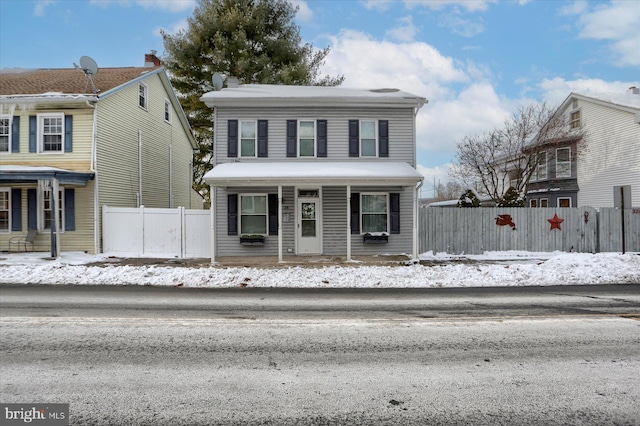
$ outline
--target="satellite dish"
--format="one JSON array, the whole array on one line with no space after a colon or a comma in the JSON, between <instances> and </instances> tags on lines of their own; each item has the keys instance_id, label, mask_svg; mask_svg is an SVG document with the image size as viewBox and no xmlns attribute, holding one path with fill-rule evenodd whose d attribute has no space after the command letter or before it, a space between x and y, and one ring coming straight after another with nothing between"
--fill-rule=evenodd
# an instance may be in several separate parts
<instances>
[{"instance_id":1,"label":"satellite dish","mask_svg":"<svg viewBox=\"0 0 640 426\"><path fill-rule=\"evenodd\" d=\"M88 75L96 75L98 71L98 67L97 64L91 57L87 56L82 56L80 59L80 65L84 73Z\"/></svg>"},{"instance_id":2,"label":"satellite dish","mask_svg":"<svg viewBox=\"0 0 640 426\"><path fill-rule=\"evenodd\" d=\"M221 90L221 89L223 85L223 78L221 74L217 72L213 74L212 81L213 82L214 90L217 91Z\"/></svg>"}]
</instances>

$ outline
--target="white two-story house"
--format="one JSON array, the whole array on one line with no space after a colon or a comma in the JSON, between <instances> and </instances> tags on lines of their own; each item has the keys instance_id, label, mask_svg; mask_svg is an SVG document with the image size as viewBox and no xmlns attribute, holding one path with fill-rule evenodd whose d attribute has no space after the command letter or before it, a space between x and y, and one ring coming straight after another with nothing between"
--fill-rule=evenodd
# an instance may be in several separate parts
<instances>
[{"instance_id":1,"label":"white two-story house","mask_svg":"<svg viewBox=\"0 0 640 426\"><path fill-rule=\"evenodd\" d=\"M537 166L527 186L527 202L529 207L614 207L614 187L629 186L633 205L640 205L640 89L632 88L625 93L613 93L584 95L572 92L557 110L557 114L565 114L565 120L571 128L580 129L585 137L570 138L560 141L549 141L538 157Z\"/></svg>"},{"instance_id":2,"label":"white two-story house","mask_svg":"<svg viewBox=\"0 0 640 426\"><path fill-rule=\"evenodd\" d=\"M267 85L246 84L207 93L200 99L214 110L214 167L203 178L212 188L212 261L218 256L277 256L282 261L284 255L326 255L345 256L350 260L353 255L406 254L417 258L417 196L423 177L416 169L416 113L427 102L425 98L395 89L363 90L334 87Z\"/></svg>"}]
</instances>

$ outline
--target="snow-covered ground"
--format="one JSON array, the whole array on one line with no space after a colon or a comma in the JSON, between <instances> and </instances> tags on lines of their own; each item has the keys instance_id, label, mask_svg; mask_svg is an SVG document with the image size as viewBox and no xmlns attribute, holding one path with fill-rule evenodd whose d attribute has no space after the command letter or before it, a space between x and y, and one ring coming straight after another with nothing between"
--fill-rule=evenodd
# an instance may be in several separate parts
<instances>
[{"instance_id":1,"label":"snow-covered ground","mask_svg":"<svg viewBox=\"0 0 640 426\"><path fill-rule=\"evenodd\" d=\"M354 263L340 266L308 267L297 266L274 268L227 267L215 266L186 267L153 265L139 266L87 266L91 263L109 260L108 254L98 256L66 252L56 260L46 260L46 253L0 254L0 283L103 285L144 285L223 288L244 287L261 287L334 288L338 287L387 288L512 286L527 286L640 283L640 255L608 253L593 254L575 253L486 252L482 255L455 256L439 253L435 255L429 252L421 255L419 259L430 261L429 266L417 264L392 266L376 266Z\"/></svg>"}]
</instances>

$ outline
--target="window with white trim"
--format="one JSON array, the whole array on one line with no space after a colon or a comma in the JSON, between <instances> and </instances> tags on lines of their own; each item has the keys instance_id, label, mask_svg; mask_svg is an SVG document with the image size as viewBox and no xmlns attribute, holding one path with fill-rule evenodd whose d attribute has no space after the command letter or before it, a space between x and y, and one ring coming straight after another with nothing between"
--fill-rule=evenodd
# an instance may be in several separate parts
<instances>
[{"instance_id":1,"label":"window with white trim","mask_svg":"<svg viewBox=\"0 0 640 426\"><path fill-rule=\"evenodd\" d=\"M63 113L49 113L47 114L38 114L38 152L43 153L62 153L64 150L64 128L65 122Z\"/></svg>"},{"instance_id":2,"label":"window with white trim","mask_svg":"<svg viewBox=\"0 0 640 426\"><path fill-rule=\"evenodd\" d=\"M11 190L8 188L0 188L0 233L10 232L11 227Z\"/></svg>"},{"instance_id":3,"label":"window with white trim","mask_svg":"<svg viewBox=\"0 0 640 426\"><path fill-rule=\"evenodd\" d=\"M312 120L300 120L298 124L299 126L298 132L299 138L298 142L299 146L298 152L300 157L316 157L315 145L316 147L316 122Z\"/></svg>"},{"instance_id":4,"label":"window with white trim","mask_svg":"<svg viewBox=\"0 0 640 426\"><path fill-rule=\"evenodd\" d=\"M536 199L531 199L530 198L529 207L534 208L538 207L538 200Z\"/></svg>"},{"instance_id":5,"label":"window with white trim","mask_svg":"<svg viewBox=\"0 0 640 426\"><path fill-rule=\"evenodd\" d=\"M240 157L255 157L257 150L257 134L256 121L240 121Z\"/></svg>"},{"instance_id":6,"label":"window with white trim","mask_svg":"<svg viewBox=\"0 0 640 426\"><path fill-rule=\"evenodd\" d=\"M138 105L142 108L146 110L147 110L148 106L148 89L147 85L143 83L139 83L138 98Z\"/></svg>"},{"instance_id":7,"label":"window with white trim","mask_svg":"<svg viewBox=\"0 0 640 426\"><path fill-rule=\"evenodd\" d=\"M571 198L569 197L561 197L557 199L557 207L571 207Z\"/></svg>"},{"instance_id":8,"label":"window with white trim","mask_svg":"<svg viewBox=\"0 0 640 426\"><path fill-rule=\"evenodd\" d=\"M51 200L52 191L48 189L44 189L38 192L38 201L39 205L38 214L38 231L44 231L51 230L54 220L55 212L52 208L52 198ZM59 225L58 227L59 231L64 232L64 187L58 190L58 197L55 201L55 207L58 211L59 215Z\"/></svg>"},{"instance_id":9,"label":"window with white trim","mask_svg":"<svg viewBox=\"0 0 640 426\"><path fill-rule=\"evenodd\" d=\"M571 150L570 146L565 148L560 148L556 149L556 178L567 177L571 177Z\"/></svg>"},{"instance_id":10,"label":"window with white trim","mask_svg":"<svg viewBox=\"0 0 640 426\"><path fill-rule=\"evenodd\" d=\"M541 198L539 201L539 205L541 208L545 208L548 207L548 199L546 198Z\"/></svg>"},{"instance_id":11,"label":"window with white trim","mask_svg":"<svg viewBox=\"0 0 640 426\"><path fill-rule=\"evenodd\" d=\"M537 162L535 172L532 180L543 180L547 179L547 156L546 152L540 152L537 156Z\"/></svg>"},{"instance_id":12,"label":"window with white trim","mask_svg":"<svg viewBox=\"0 0 640 426\"><path fill-rule=\"evenodd\" d=\"M581 124L581 112L582 111L578 110L577 111L573 111L570 116L570 128L572 129L579 128Z\"/></svg>"},{"instance_id":13,"label":"window with white trim","mask_svg":"<svg viewBox=\"0 0 640 426\"><path fill-rule=\"evenodd\" d=\"M171 104L169 100L167 99L165 99L164 104L164 120L169 123L171 123L172 119L171 108Z\"/></svg>"},{"instance_id":14,"label":"window with white trim","mask_svg":"<svg viewBox=\"0 0 640 426\"><path fill-rule=\"evenodd\" d=\"M11 132L10 125L11 121L10 117L6 116L0 116L0 153L8 153L12 150L10 148L11 140Z\"/></svg>"},{"instance_id":15,"label":"window with white trim","mask_svg":"<svg viewBox=\"0 0 640 426\"><path fill-rule=\"evenodd\" d=\"M378 145L377 138L377 130L376 121L360 120L360 157L375 157L378 155L377 150Z\"/></svg>"},{"instance_id":16,"label":"window with white trim","mask_svg":"<svg viewBox=\"0 0 640 426\"><path fill-rule=\"evenodd\" d=\"M383 232L388 232L389 193L361 193L361 228L361 234Z\"/></svg>"},{"instance_id":17,"label":"window with white trim","mask_svg":"<svg viewBox=\"0 0 640 426\"><path fill-rule=\"evenodd\" d=\"M268 231L267 227L268 219L267 209L268 203L267 198L267 194L242 194L240 197L240 233L243 235L267 235Z\"/></svg>"}]
</instances>

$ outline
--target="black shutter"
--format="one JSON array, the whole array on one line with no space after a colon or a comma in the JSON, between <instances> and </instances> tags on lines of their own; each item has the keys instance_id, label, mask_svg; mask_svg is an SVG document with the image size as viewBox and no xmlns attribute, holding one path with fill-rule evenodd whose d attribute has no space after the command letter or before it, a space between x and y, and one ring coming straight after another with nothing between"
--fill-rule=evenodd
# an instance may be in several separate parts
<instances>
[{"instance_id":1,"label":"black shutter","mask_svg":"<svg viewBox=\"0 0 640 426\"><path fill-rule=\"evenodd\" d=\"M227 157L238 157L238 120L228 120L228 146Z\"/></svg>"},{"instance_id":2,"label":"black shutter","mask_svg":"<svg viewBox=\"0 0 640 426\"><path fill-rule=\"evenodd\" d=\"M37 116L29 116L29 152L33 153L37 152Z\"/></svg>"},{"instance_id":3,"label":"black shutter","mask_svg":"<svg viewBox=\"0 0 640 426\"><path fill-rule=\"evenodd\" d=\"M228 221L228 235L238 235L238 194L228 194L227 206L228 214L227 223Z\"/></svg>"},{"instance_id":4,"label":"black shutter","mask_svg":"<svg viewBox=\"0 0 640 426\"><path fill-rule=\"evenodd\" d=\"M351 234L360 234L360 193L351 193Z\"/></svg>"},{"instance_id":5,"label":"black shutter","mask_svg":"<svg viewBox=\"0 0 640 426\"><path fill-rule=\"evenodd\" d=\"M268 235L278 235L278 194L268 194Z\"/></svg>"},{"instance_id":6,"label":"black shutter","mask_svg":"<svg viewBox=\"0 0 640 426\"><path fill-rule=\"evenodd\" d=\"M20 151L19 142L19 135L20 117L15 115L12 119L11 130L11 151L16 153Z\"/></svg>"},{"instance_id":7,"label":"black shutter","mask_svg":"<svg viewBox=\"0 0 640 426\"><path fill-rule=\"evenodd\" d=\"M389 157L389 141L388 124L388 120L379 120L378 123L379 151L379 157Z\"/></svg>"},{"instance_id":8,"label":"black shutter","mask_svg":"<svg viewBox=\"0 0 640 426\"><path fill-rule=\"evenodd\" d=\"M317 120L317 157L327 157L327 120Z\"/></svg>"},{"instance_id":9,"label":"black shutter","mask_svg":"<svg viewBox=\"0 0 640 426\"><path fill-rule=\"evenodd\" d=\"M258 120L258 150L257 157L268 157L268 120Z\"/></svg>"},{"instance_id":10,"label":"black shutter","mask_svg":"<svg viewBox=\"0 0 640 426\"><path fill-rule=\"evenodd\" d=\"M287 120L286 135L286 153L287 157L297 157L297 120Z\"/></svg>"},{"instance_id":11,"label":"black shutter","mask_svg":"<svg viewBox=\"0 0 640 426\"><path fill-rule=\"evenodd\" d=\"M72 188L65 188L64 193L64 206L65 226L65 231L75 231L75 190Z\"/></svg>"},{"instance_id":12,"label":"black shutter","mask_svg":"<svg viewBox=\"0 0 640 426\"><path fill-rule=\"evenodd\" d=\"M400 193L391 193L390 196L390 230L391 234L400 234Z\"/></svg>"},{"instance_id":13,"label":"black shutter","mask_svg":"<svg viewBox=\"0 0 640 426\"><path fill-rule=\"evenodd\" d=\"M37 229L37 190L32 188L27 190L27 200L28 222L28 229Z\"/></svg>"},{"instance_id":14,"label":"black shutter","mask_svg":"<svg viewBox=\"0 0 640 426\"><path fill-rule=\"evenodd\" d=\"M349 157L359 157L359 120L349 120Z\"/></svg>"},{"instance_id":15,"label":"black shutter","mask_svg":"<svg viewBox=\"0 0 640 426\"><path fill-rule=\"evenodd\" d=\"M22 227L21 196L22 191L18 188L13 188L11 191L11 231L22 231Z\"/></svg>"},{"instance_id":16,"label":"black shutter","mask_svg":"<svg viewBox=\"0 0 640 426\"><path fill-rule=\"evenodd\" d=\"M65 115L64 120L65 118L65 124L64 147L64 151L67 152L72 152L72 132L73 116L71 115Z\"/></svg>"}]
</instances>

